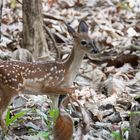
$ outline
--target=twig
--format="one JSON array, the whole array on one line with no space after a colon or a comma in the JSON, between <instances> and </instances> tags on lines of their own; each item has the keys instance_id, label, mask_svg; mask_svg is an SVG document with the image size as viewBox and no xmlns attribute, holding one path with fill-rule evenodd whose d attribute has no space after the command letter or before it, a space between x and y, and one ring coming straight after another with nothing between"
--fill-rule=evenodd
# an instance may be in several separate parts
<instances>
[{"instance_id":1,"label":"twig","mask_svg":"<svg viewBox=\"0 0 140 140\"><path fill-rule=\"evenodd\" d=\"M63 19L59 17L59 18L56 16L45 13L43 13L43 17L47 19L50 19L59 21L64 22L64 20Z\"/></svg>"},{"instance_id":2,"label":"twig","mask_svg":"<svg viewBox=\"0 0 140 140\"><path fill-rule=\"evenodd\" d=\"M52 34L49 30L47 26L46 28L45 24L44 27L47 33L51 39L53 43L55 50L56 48L57 58L60 59L60 53L59 48L58 48L55 40Z\"/></svg>"},{"instance_id":3,"label":"twig","mask_svg":"<svg viewBox=\"0 0 140 140\"><path fill-rule=\"evenodd\" d=\"M2 33L1 30L2 17L2 12L3 4L3 0L1 0L0 5L0 43L2 41L1 38Z\"/></svg>"},{"instance_id":4,"label":"twig","mask_svg":"<svg viewBox=\"0 0 140 140\"><path fill-rule=\"evenodd\" d=\"M19 0L17 0L18 3L22 5L23 5L21 1Z\"/></svg>"}]
</instances>

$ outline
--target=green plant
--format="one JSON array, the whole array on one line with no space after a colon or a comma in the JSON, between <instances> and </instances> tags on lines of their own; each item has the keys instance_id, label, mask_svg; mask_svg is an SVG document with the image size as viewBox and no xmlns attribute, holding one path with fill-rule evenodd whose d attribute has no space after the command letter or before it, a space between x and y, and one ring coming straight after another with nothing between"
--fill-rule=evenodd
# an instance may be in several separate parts
<instances>
[{"instance_id":1,"label":"green plant","mask_svg":"<svg viewBox=\"0 0 140 140\"><path fill-rule=\"evenodd\" d=\"M116 140L123 140L122 135L119 131L112 131L111 136Z\"/></svg>"},{"instance_id":2,"label":"green plant","mask_svg":"<svg viewBox=\"0 0 140 140\"><path fill-rule=\"evenodd\" d=\"M16 7L17 3L17 1L15 0L11 0L11 7L14 8Z\"/></svg>"},{"instance_id":3,"label":"green plant","mask_svg":"<svg viewBox=\"0 0 140 140\"><path fill-rule=\"evenodd\" d=\"M125 132L128 131L128 128L122 128L124 129L119 128L121 129L114 131L112 131L111 136L116 140L125 140L124 135Z\"/></svg>"},{"instance_id":4,"label":"green plant","mask_svg":"<svg viewBox=\"0 0 140 140\"><path fill-rule=\"evenodd\" d=\"M59 110L56 109L52 109L48 111L48 114L43 113L43 112L38 109L32 108L34 109L29 110L31 111L34 111L38 113L36 114L38 114L45 120L47 131L40 131L35 135L33 137L41 138L41 137L46 139L47 140L48 140L51 134L52 134L52 130L53 126L54 125L57 118L59 114ZM6 124L6 126L7 128L18 119L22 117L30 111L28 110L29 111L20 111L20 112L15 114L14 116L10 117L10 109L8 109L5 120Z\"/></svg>"},{"instance_id":5,"label":"green plant","mask_svg":"<svg viewBox=\"0 0 140 140\"><path fill-rule=\"evenodd\" d=\"M57 109L51 109L49 112L49 116L50 116L53 122L55 122L59 115L59 110Z\"/></svg>"},{"instance_id":6,"label":"green plant","mask_svg":"<svg viewBox=\"0 0 140 140\"><path fill-rule=\"evenodd\" d=\"M128 115L131 116L136 115L140 115L140 111L132 111L134 112L129 112Z\"/></svg>"},{"instance_id":7,"label":"green plant","mask_svg":"<svg viewBox=\"0 0 140 140\"><path fill-rule=\"evenodd\" d=\"M26 114L28 112L22 111L20 112L15 114L14 116L10 117L10 109L8 109L6 116L5 123L6 121L6 127L8 128L10 124L14 122L19 118L20 118Z\"/></svg>"},{"instance_id":8,"label":"green plant","mask_svg":"<svg viewBox=\"0 0 140 140\"><path fill-rule=\"evenodd\" d=\"M128 10L128 11L131 10L132 10L132 9L129 4L130 3L128 3L124 1L121 1L123 2L119 2L121 3L119 4L121 9Z\"/></svg>"},{"instance_id":9,"label":"green plant","mask_svg":"<svg viewBox=\"0 0 140 140\"><path fill-rule=\"evenodd\" d=\"M49 139L50 133L45 131L40 131L36 136L39 138L43 137L44 138L47 140Z\"/></svg>"},{"instance_id":10,"label":"green plant","mask_svg":"<svg viewBox=\"0 0 140 140\"><path fill-rule=\"evenodd\" d=\"M16 4L16 0L11 0L11 7L14 8L15 8L17 3Z\"/></svg>"},{"instance_id":11,"label":"green plant","mask_svg":"<svg viewBox=\"0 0 140 140\"><path fill-rule=\"evenodd\" d=\"M34 136L40 138L41 138L41 137L46 139L47 140L48 140L51 135L52 135L52 131L53 125L54 125L57 118L59 114L59 110L55 109L52 109L48 111L48 115L47 115L39 110L37 109L36 108L36 112L40 115L42 116L46 123L46 127L48 128L47 131L40 131L37 133L38 134Z\"/></svg>"}]
</instances>

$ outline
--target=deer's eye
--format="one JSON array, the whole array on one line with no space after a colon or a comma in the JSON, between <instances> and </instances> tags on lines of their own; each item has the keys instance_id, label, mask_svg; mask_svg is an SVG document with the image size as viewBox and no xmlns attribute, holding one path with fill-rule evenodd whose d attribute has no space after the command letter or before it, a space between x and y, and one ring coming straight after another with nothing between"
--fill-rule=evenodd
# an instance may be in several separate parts
<instances>
[{"instance_id":1,"label":"deer's eye","mask_svg":"<svg viewBox=\"0 0 140 140\"><path fill-rule=\"evenodd\" d=\"M81 45L86 46L84 45L88 45L87 44L86 40L82 40L81 43Z\"/></svg>"}]
</instances>

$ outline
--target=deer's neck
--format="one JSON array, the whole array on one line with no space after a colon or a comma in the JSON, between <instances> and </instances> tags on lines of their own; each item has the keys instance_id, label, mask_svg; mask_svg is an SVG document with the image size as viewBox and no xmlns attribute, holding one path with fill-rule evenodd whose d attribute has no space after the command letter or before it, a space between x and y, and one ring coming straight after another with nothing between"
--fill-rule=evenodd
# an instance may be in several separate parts
<instances>
[{"instance_id":1,"label":"deer's neck","mask_svg":"<svg viewBox=\"0 0 140 140\"><path fill-rule=\"evenodd\" d=\"M77 46L79 44L74 44L74 46L70 55L67 60L66 60L64 65L66 70L65 81L64 79L65 83L66 84L71 85L77 74L81 65L82 61L83 58L85 53L83 51L79 50Z\"/></svg>"}]
</instances>

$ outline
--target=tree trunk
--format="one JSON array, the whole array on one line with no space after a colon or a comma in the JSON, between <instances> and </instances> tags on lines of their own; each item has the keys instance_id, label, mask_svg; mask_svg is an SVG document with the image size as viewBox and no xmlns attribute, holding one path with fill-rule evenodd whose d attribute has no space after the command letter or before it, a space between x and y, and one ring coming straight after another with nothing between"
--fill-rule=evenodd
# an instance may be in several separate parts
<instances>
[{"instance_id":1,"label":"tree trunk","mask_svg":"<svg viewBox=\"0 0 140 140\"><path fill-rule=\"evenodd\" d=\"M140 104L136 105L132 108L130 116L130 121L129 136L129 140L140 140L140 105L138 105Z\"/></svg>"},{"instance_id":2,"label":"tree trunk","mask_svg":"<svg viewBox=\"0 0 140 140\"><path fill-rule=\"evenodd\" d=\"M23 0L23 48L25 48L29 50L33 55L36 58L43 56L49 56L48 46L47 45L43 28L43 24L42 11L41 12L42 6L42 1L40 0Z\"/></svg>"}]
</instances>

